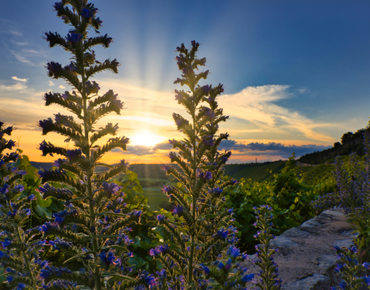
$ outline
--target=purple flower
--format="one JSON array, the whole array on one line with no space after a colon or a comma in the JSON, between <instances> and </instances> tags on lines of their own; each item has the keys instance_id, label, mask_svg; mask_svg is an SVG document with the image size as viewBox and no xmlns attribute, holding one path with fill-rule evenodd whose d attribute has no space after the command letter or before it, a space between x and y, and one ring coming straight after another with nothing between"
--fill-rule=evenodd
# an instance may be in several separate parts
<instances>
[{"instance_id":1,"label":"purple flower","mask_svg":"<svg viewBox=\"0 0 370 290\"><path fill-rule=\"evenodd\" d=\"M171 211L175 214L179 214L183 212L183 207L179 205L180 206L174 206L173 211Z\"/></svg>"},{"instance_id":2,"label":"purple flower","mask_svg":"<svg viewBox=\"0 0 370 290\"><path fill-rule=\"evenodd\" d=\"M142 210L136 211L138 210L135 210L130 213L131 216L140 217L140 216L142 212Z\"/></svg>"},{"instance_id":3,"label":"purple flower","mask_svg":"<svg viewBox=\"0 0 370 290\"><path fill-rule=\"evenodd\" d=\"M73 150L67 150L66 155L67 158L72 159L80 157L82 153L81 149L77 149Z\"/></svg>"},{"instance_id":4,"label":"purple flower","mask_svg":"<svg viewBox=\"0 0 370 290\"><path fill-rule=\"evenodd\" d=\"M202 86L202 90L206 93L204 94L209 94L210 90L211 92L212 86L206 85L204 86Z\"/></svg>"},{"instance_id":5,"label":"purple flower","mask_svg":"<svg viewBox=\"0 0 370 290\"><path fill-rule=\"evenodd\" d=\"M72 44L74 44L80 41L81 40L83 36L81 34L77 33L69 33L66 38L66 40Z\"/></svg>"},{"instance_id":6,"label":"purple flower","mask_svg":"<svg viewBox=\"0 0 370 290\"><path fill-rule=\"evenodd\" d=\"M213 137L212 135L205 135L207 136L203 136L202 140L204 144L208 147L210 147L214 146L214 142Z\"/></svg>"},{"instance_id":7,"label":"purple flower","mask_svg":"<svg viewBox=\"0 0 370 290\"><path fill-rule=\"evenodd\" d=\"M180 102L184 97L183 93L176 90L175 91L176 94L175 99L178 100Z\"/></svg>"},{"instance_id":8,"label":"purple flower","mask_svg":"<svg viewBox=\"0 0 370 290\"><path fill-rule=\"evenodd\" d=\"M150 274L150 275L144 270L143 272L139 274L138 280L141 282L143 282L149 285L150 286L155 286L157 283L153 275L154 274Z\"/></svg>"},{"instance_id":9,"label":"purple flower","mask_svg":"<svg viewBox=\"0 0 370 290\"><path fill-rule=\"evenodd\" d=\"M227 254L235 258L237 258L240 254L240 249L236 247L232 246L230 246L227 252Z\"/></svg>"},{"instance_id":10,"label":"purple flower","mask_svg":"<svg viewBox=\"0 0 370 290\"><path fill-rule=\"evenodd\" d=\"M157 220L161 222L164 221L165 217L164 215L160 214L157 216Z\"/></svg>"},{"instance_id":11,"label":"purple flower","mask_svg":"<svg viewBox=\"0 0 370 290\"><path fill-rule=\"evenodd\" d=\"M53 6L55 10L55 11L59 11L59 10L63 9L63 4L60 2L56 2Z\"/></svg>"},{"instance_id":12,"label":"purple flower","mask_svg":"<svg viewBox=\"0 0 370 290\"><path fill-rule=\"evenodd\" d=\"M209 273L210 275L210 269L202 263L201 265L200 263L200 265L205 273L206 277Z\"/></svg>"},{"instance_id":13,"label":"purple flower","mask_svg":"<svg viewBox=\"0 0 370 290\"><path fill-rule=\"evenodd\" d=\"M227 230L221 229L219 231L218 229L217 235L224 239L226 239L228 235L229 234Z\"/></svg>"},{"instance_id":14,"label":"purple flower","mask_svg":"<svg viewBox=\"0 0 370 290\"><path fill-rule=\"evenodd\" d=\"M104 182L102 184L103 189L107 192L111 194L114 194L119 191L122 187L123 186L119 186L113 182L110 183Z\"/></svg>"},{"instance_id":15,"label":"purple flower","mask_svg":"<svg viewBox=\"0 0 370 290\"><path fill-rule=\"evenodd\" d=\"M215 188L209 189L208 192L213 195L218 195L222 193L224 191L218 187Z\"/></svg>"},{"instance_id":16,"label":"purple flower","mask_svg":"<svg viewBox=\"0 0 370 290\"><path fill-rule=\"evenodd\" d=\"M3 187L0 187L0 193L5 194L9 192L9 185L8 184L4 184Z\"/></svg>"},{"instance_id":17,"label":"purple flower","mask_svg":"<svg viewBox=\"0 0 370 290\"><path fill-rule=\"evenodd\" d=\"M169 155L170 160L171 158L171 162L174 162L177 157L176 153L174 152L170 152Z\"/></svg>"},{"instance_id":18,"label":"purple flower","mask_svg":"<svg viewBox=\"0 0 370 290\"><path fill-rule=\"evenodd\" d=\"M5 248L9 247L12 243L12 241L8 238L6 238L3 243L2 241L1 243L3 247L4 248Z\"/></svg>"},{"instance_id":19,"label":"purple flower","mask_svg":"<svg viewBox=\"0 0 370 290\"><path fill-rule=\"evenodd\" d=\"M94 16L94 15L93 11L89 10L91 9L83 8L80 14L82 17L90 19L90 18Z\"/></svg>"},{"instance_id":20,"label":"purple flower","mask_svg":"<svg viewBox=\"0 0 370 290\"><path fill-rule=\"evenodd\" d=\"M166 270L163 268L159 273L158 271L156 272L160 279L162 280L166 279L167 275Z\"/></svg>"},{"instance_id":21,"label":"purple flower","mask_svg":"<svg viewBox=\"0 0 370 290\"><path fill-rule=\"evenodd\" d=\"M212 178L212 173L208 171L204 173L205 172L203 172L198 169L197 170L197 177L198 177L204 181L209 180Z\"/></svg>"},{"instance_id":22,"label":"purple flower","mask_svg":"<svg viewBox=\"0 0 370 290\"><path fill-rule=\"evenodd\" d=\"M59 72L62 70L62 66L58 63L54 62L50 62L48 63L47 64L47 70L49 71L49 75L52 76L53 76L57 77Z\"/></svg>"},{"instance_id":23,"label":"purple flower","mask_svg":"<svg viewBox=\"0 0 370 290\"><path fill-rule=\"evenodd\" d=\"M246 282L250 281L254 278L254 274L249 274L251 275L246 274L245 276L241 278L241 281Z\"/></svg>"}]
</instances>

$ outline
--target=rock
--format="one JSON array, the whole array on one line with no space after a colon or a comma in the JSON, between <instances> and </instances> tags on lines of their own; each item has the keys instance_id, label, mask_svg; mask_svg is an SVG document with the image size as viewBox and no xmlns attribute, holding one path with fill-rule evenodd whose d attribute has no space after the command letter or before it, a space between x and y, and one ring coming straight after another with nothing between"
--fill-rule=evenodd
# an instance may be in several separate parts
<instances>
[{"instance_id":1,"label":"rock","mask_svg":"<svg viewBox=\"0 0 370 290\"><path fill-rule=\"evenodd\" d=\"M296 281L285 285L280 289L285 290L313 290L330 289L330 278L324 275L315 273L314 274Z\"/></svg>"},{"instance_id":2,"label":"rock","mask_svg":"<svg viewBox=\"0 0 370 290\"><path fill-rule=\"evenodd\" d=\"M354 232L345 215L343 209L339 208L329 210L326 210L319 215L305 222L300 226L296 228L292 228L283 233L270 242L270 248L278 248L279 252L275 253L273 257L278 266L279 274L278 278L282 280L282 289L287 290L323 290L329 290L331 285L340 290L339 283L342 279L334 270L336 264L339 260L333 246L344 247L348 247L354 244L353 240L358 234ZM254 273L256 279L259 279L258 273L260 268L251 261L257 257L250 254L244 264L248 269L248 273ZM255 289L253 284L246 286Z\"/></svg>"}]
</instances>

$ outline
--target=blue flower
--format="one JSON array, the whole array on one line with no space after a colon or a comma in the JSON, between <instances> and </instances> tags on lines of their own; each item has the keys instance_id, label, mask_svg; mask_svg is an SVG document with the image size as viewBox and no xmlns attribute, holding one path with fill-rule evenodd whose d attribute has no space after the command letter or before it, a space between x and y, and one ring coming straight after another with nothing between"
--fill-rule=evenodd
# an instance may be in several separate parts
<instances>
[{"instance_id":1,"label":"blue flower","mask_svg":"<svg viewBox=\"0 0 370 290\"><path fill-rule=\"evenodd\" d=\"M143 282L149 285L150 286L155 286L157 284L155 279L153 275L153 274L148 275L148 273L144 270L143 272L139 274L138 280L141 282Z\"/></svg>"},{"instance_id":2,"label":"blue flower","mask_svg":"<svg viewBox=\"0 0 370 290\"><path fill-rule=\"evenodd\" d=\"M202 263L201 265L200 263L200 265L205 273L206 277L209 273L210 275L210 269Z\"/></svg>"},{"instance_id":3,"label":"blue flower","mask_svg":"<svg viewBox=\"0 0 370 290\"><path fill-rule=\"evenodd\" d=\"M12 241L8 238L6 238L3 243L2 241L1 243L3 247L4 248L5 248L9 247L12 243Z\"/></svg>"},{"instance_id":4,"label":"blue flower","mask_svg":"<svg viewBox=\"0 0 370 290\"><path fill-rule=\"evenodd\" d=\"M342 289L346 289L347 287L347 285L345 281L343 279L339 284L339 285Z\"/></svg>"},{"instance_id":5,"label":"blue flower","mask_svg":"<svg viewBox=\"0 0 370 290\"><path fill-rule=\"evenodd\" d=\"M217 196L223 192L223 189L222 189L218 187L210 189L209 188L208 192L213 195L217 195Z\"/></svg>"},{"instance_id":6,"label":"blue flower","mask_svg":"<svg viewBox=\"0 0 370 290\"><path fill-rule=\"evenodd\" d=\"M159 273L158 271L156 272L160 279L163 280L167 278L167 274L165 269L162 269Z\"/></svg>"},{"instance_id":7,"label":"blue flower","mask_svg":"<svg viewBox=\"0 0 370 290\"><path fill-rule=\"evenodd\" d=\"M173 211L171 211L175 214L179 214L183 212L183 207L179 205L178 206L174 206Z\"/></svg>"},{"instance_id":8,"label":"blue flower","mask_svg":"<svg viewBox=\"0 0 370 290\"><path fill-rule=\"evenodd\" d=\"M240 256L240 249L236 247L232 246L230 246L227 252L227 254L235 258L238 258L236 257Z\"/></svg>"},{"instance_id":9,"label":"blue flower","mask_svg":"<svg viewBox=\"0 0 370 290\"><path fill-rule=\"evenodd\" d=\"M223 238L224 239L226 239L228 235L229 234L227 230L221 229L219 231L218 229L217 235Z\"/></svg>"},{"instance_id":10,"label":"blue flower","mask_svg":"<svg viewBox=\"0 0 370 290\"><path fill-rule=\"evenodd\" d=\"M82 153L81 149L77 149L73 150L67 150L66 155L67 158L72 159L80 157Z\"/></svg>"},{"instance_id":11,"label":"blue flower","mask_svg":"<svg viewBox=\"0 0 370 290\"><path fill-rule=\"evenodd\" d=\"M241 281L246 282L250 281L254 278L254 274L248 274L250 275L246 274L245 276L241 278Z\"/></svg>"},{"instance_id":12,"label":"blue flower","mask_svg":"<svg viewBox=\"0 0 370 290\"><path fill-rule=\"evenodd\" d=\"M83 8L80 15L85 18L91 19L90 18L94 15L92 11L86 8Z\"/></svg>"},{"instance_id":13,"label":"blue flower","mask_svg":"<svg viewBox=\"0 0 370 290\"><path fill-rule=\"evenodd\" d=\"M161 222L162 221L164 221L165 217L164 215L160 214L157 216L157 220Z\"/></svg>"},{"instance_id":14,"label":"blue flower","mask_svg":"<svg viewBox=\"0 0 370 290\"><path fill-rule=\"evenodd\" d=\"M21 290L25 288L27 286L23 283L19 283L16 288L16 290Z\"/></svg>"},{"instance_id":15,"label":"blue flower","mask_svg":"<svg viewBox=\"0 0 370 290\"><path fill-rule=\"evenodd\" d=\"M81 34L77 33L69 33L67 36L67 41L73 44L77 43L78 42L82 39L83 36Z\"/></svg>"}]
</instances>

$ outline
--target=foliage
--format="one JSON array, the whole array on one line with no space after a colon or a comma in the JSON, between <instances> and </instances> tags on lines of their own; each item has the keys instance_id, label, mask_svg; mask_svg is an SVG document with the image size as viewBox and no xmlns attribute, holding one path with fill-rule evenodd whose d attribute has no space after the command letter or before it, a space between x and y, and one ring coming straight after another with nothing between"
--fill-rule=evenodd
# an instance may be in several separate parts
<instances>
[{"instance_id":1,"label":"foliage","mask_svg":"<svg viewBox=\"0 0 370 290\"><path fill-rule=\"evenodd\" d=\"M348 217L348 221L352 223L354 228L360 233L355 240L358 263L370 262L370 201L369 199L370 171L369 167L370 163L370 132L366 131L364 134L365 162L364 166L356 154L351 154L348 166L340 158L336 158L335 170L335 174L338 190L334 192L324 195L312 203L315 208L321 210L338 206L343 208Z\"/></svg>"},{"instance_id":2,"label":"foliage","mask_svg":"<svg viewBox=\"0 0 370 290\"><path fill-rule=\"evenodd\" d=\"M27 182L32 171L28 173L24 170L19 170L15 167L11 167L20 159L20 150L4 154L5 149L11 150L15 145L14 141L5 139L4 134L11 135L13 128L11 127L4 128L4 123L0 121L0 229L1 227L0 237L2 248L0 255L1 266L6 270L6 278L9 286L15 289L22 289L29 286L33 289L41 289L43 281L37 277L44 263L41 259L38 250L42 247L41 235L37 228L29 228L31 212L31 203L37 198L32 194L28 195L23 185L18 182L23 178Z\"/></svg>"},{"instance_id":3,"label":"foliage","mask_svg":"<svg viewBox=\"0 0 370 290\"><path fill-rule=\"evenodd\" d=\"M366 283L366 285L370 286L370 279L368 276L358 277L364 274L365 269L369 269L370 267L368 261L361 264L358 262L357 255L357 246L348 247L347 250L345 247L341 248L335 245L334 249L335 249L339 259L340 259L340 263L336 265L334 270L338 273L340 273L343 278L339 285L343 289L351 289L355 290L362 289L361 287ZM336 287L331 287L330 290L336 290Z\"/></svg>"},{"instance_id":4,"label":"foliage","mask_svg":"<svg viewBox=\"0 0 370 290\"><path fill-rule=\"evenodd\" d=\"M256 234L256 230L252 225L255 221L253 206L260 206L264 204L272 191L271 183L265 182L257 183L259 182L252 182L250 179L248 180L241 179L237 184L226 189L223 191L222 195L225 199L225 208L234 208L234 226L238 228L238 232L237 235L239 239L237 245L242 251L246 251L250 254L254 253L255 246L258 242L252 237Z\"/></svg>"},{"instance_id":5,"label":"foliage","mask_svg":"<svg viewBox=\"0 0 370 290\"><path fill-rule=\"evenodd\" d=\"M239 239L238 244L242 251L246 251L249 253L253 253L256 242L253 237L257 231L251 226L255 221L254 212L253 207L266 204L273 208L275 214L273 220L276 229L271 229L277 236L289 228L298 226L315 215L315 211L309 202L315 199L328 189L324 185L312 186L304 185L296 173L294 155L285 163L285 167L278 174L274 174L274 180L270 182L263 182L259 183L248 180L241 179L237 185L230 187L222 193L225 198L225 206L235 208L234 218L235 218L234 224L240 232L238 234Z\"/></svg>"},{"instance_id":6,"label":"foliage","mask_svg":"<svg viewBox=\"0 0 370 290\"><path fill-rule=\"evenodd\" d=\"M295 165L294 152L292 157L290 157L281 173L274 175L275 180L271 183L273 189L266 201L274 210L276 216L273 222L279 230L278 234L292 227L298 226L306 220L316 215L309 201L315 200L318 196L314 195L310 187L306 186L301 182L296 174Z\"/></svg>"}]
</instances>

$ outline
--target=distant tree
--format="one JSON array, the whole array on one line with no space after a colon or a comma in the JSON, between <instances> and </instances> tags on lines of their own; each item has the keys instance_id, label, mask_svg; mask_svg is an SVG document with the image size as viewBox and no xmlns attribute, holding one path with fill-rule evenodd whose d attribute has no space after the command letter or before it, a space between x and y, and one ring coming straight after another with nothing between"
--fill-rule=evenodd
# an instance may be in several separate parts
<instances>
[{"instance_id":1,"label":"distant tree","mask_svg":"<svg viewBox=\"0 0 370 290\"><path fill-rule=\"evenodd\" d=\"M351 141L353 137L353 133L352 132L348 132L344 134L343 135L341 139L341 142L342 144L347 143Z\"/></svg>"},{"instance_id":2,"label":"distant tree","mask_svg":"<svg viewBox=\"0 0 370 290\"><path fill-rule=\"evenodd\" d=\"M333 144L335 149L336 148L337 148L341 146L341 143L340 142L336 142Z\"/></svg>"}]
</instances>

